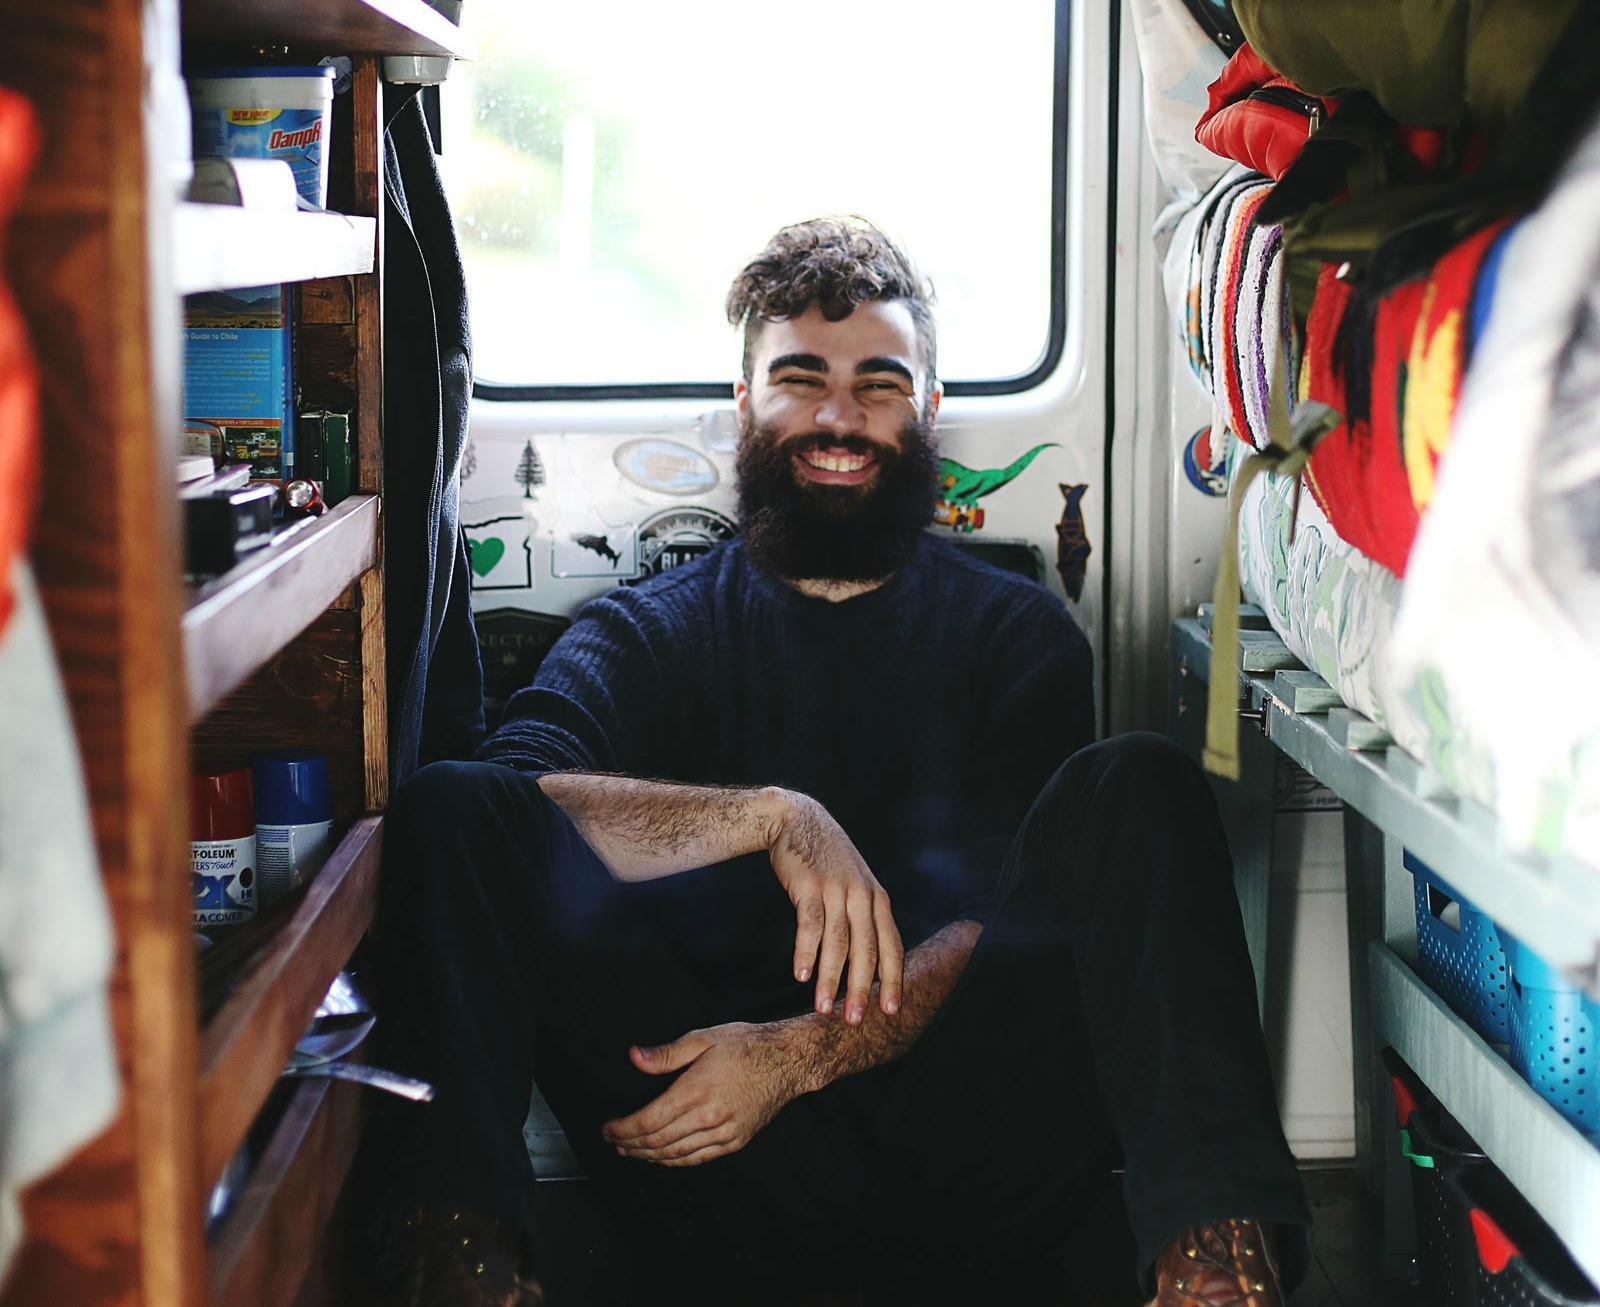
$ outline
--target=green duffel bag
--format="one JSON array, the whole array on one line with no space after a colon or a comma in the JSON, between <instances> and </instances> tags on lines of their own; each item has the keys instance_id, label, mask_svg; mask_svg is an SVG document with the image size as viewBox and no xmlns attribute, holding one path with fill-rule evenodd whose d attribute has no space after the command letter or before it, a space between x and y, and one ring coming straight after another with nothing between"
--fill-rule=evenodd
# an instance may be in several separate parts
<instances>
[{"instance_id":1,"label":"green duffel bag","mask_svg":"<svg viewBox=\"0 0 1600 1307\"><path fill-rule=\"evenodd\" d=\"M1367 91L1398 121L1420 127L1448 127L1469 118L1479 126L1495 126L1510 118L1579 0L1321 0L1313 6L1300 0L1235 0L1235 16L1253 48L1271 67L1311 95L1335 97L1353 90Z\"/></svg>"}]
</instances>

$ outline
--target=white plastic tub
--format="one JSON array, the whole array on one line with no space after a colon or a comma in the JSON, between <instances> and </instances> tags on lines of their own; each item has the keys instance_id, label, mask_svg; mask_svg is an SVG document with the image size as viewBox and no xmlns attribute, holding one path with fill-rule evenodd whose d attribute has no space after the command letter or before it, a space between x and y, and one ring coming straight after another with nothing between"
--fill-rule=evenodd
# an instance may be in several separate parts
<instances>
[{"instance_id":1,"label":"white plastic tub","mask_svg":"<svg viewBox=\"0 0 1600 1307\"><path fill-rule=\"evenodd\" d=\"M315 208L325 208L328 166L326 148L333 93L334 69L317 66L213 68L189 79L195 156L279 159L288 162L294 172L299 196Z\"/></svg>"}]
</instances>

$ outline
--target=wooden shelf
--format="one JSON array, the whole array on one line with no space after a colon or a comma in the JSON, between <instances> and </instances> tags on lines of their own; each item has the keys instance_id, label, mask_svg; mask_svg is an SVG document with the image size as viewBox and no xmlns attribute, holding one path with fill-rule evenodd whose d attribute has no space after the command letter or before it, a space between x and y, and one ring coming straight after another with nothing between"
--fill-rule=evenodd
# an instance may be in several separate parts
<instances>
[{"instance_id":1,"label":"wooden shelf","mask_svg":"<svg viewBox=\"0 0 1600 1307\"><path fill-rule=\"evenodd\" d=\"M318 617L343 592L378 561L379 504L376 496L354 495L286 541L258 551L229 573L191 589L182 624L191 723L200 718Z\"/></svg>"},{"instance_id":2,"label":"wooden shelf","mask_svg":"<svg viewBox=\"0 0 1600 1307\"><path fill-rule=\"evenodd\" d=\"M208 1301L216 1307L278 1307L293 1301L317 1253L356 1147L363 1107L361 1086L327 1079L304 1079L285 1089L290 1098L257 1164L211 1245L208 1270Z\"/></svg>"},{"instance_id":3,"label":"wooden shelf","mask_svg":"<svg viewBox=\"0 0 1600 1307\"><path fill-rule=\"evenodd\" d=\"M261 212L228 205L187 203L176 205L172 230L174 282L179 293L190 294L371 272L375 263L376 219L329 212Z\"/></svg>"},{"instance_id":4,"label":"wooden shelf","mask_svg":"<svg viewBox=\"0 0 1600 1307\"><path fill-rule=\"evenodd\" d=\"M184 43L279 44L326 54L431 55L473 58L476 43L422 0L182 0L182 20Z\"/></svg>"},{"instance_id":5,"label":"wooden shelf","mask_svg":"<svg viewBox=\"0 0 1600 1307\"><path fill-rule=\"evenodd\" d=\"M1587 1275L1600 1281L1600 1226L1595 1215L1600 1208L1600 1151L1565 1120L1386 946L1375 943L1369 947L1372 1013L1375 1028L1555 1231Z\"/></svg>"},{"instance_id":6,"label":"wooden shelf","mask_svg":"<svg viewBox=\"0 0 1600 1307\"><path fill-rule=\"evenodd\" d=\"M202 1031L200 1043L199 1142L201 1183L208 1192L244 1139L335 975L346 963L373 916L381 842L381 817L371 816L356 821L273 936L254 956L236 987Z\"/></svg>"}]
</instances>

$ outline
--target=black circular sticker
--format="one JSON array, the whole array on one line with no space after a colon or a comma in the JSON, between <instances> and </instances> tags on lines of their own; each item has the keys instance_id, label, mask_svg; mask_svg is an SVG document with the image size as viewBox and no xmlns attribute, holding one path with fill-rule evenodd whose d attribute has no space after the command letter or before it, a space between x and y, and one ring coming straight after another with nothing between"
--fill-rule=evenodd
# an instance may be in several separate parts
<instances>
[{"instance_id":1,"label":"black circular sticker","mask_svg":"<svg viewBox=\"0 0 1600 1307\"><path fill-rule=\"evenodd\" d=\"M624 584L634 584L703 555L716 545L732 538L737 534L737 526L730 518L713 510L696 507L663 510L642 522L638 532L638 577Z\"/></svg>"}]
</instances>

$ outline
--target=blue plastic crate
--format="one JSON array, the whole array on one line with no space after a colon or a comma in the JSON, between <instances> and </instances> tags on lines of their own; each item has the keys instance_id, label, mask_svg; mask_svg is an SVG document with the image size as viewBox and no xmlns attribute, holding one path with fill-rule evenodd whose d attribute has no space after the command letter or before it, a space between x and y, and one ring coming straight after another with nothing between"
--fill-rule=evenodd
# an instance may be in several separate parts
<instances>
[{"instance_id":1,"label":"blue plastic crate","mask_svg":"<svg viewBox=\"0 0 1600 1307\"><path fill-rule=\"evenodd\" d=\"M1600 1140L1600 1006L1513 936L1501 930L1501 938L1510 963L1510 1061L1517 1071L1564 1117L1585 1134Z\"/></svg>"},{"instance_id":2,"label":"blue plastic crate","mask_svg":"<svg viewBox=\"0 0 1600 1307\"><path fill-rule=\"evenodd\" d=\"M1462 897L1429 867L1407 851L1403 857L1404 866L1413 874L1419 963L1424 982L1485 1039L1492 1043L1505 1043L1510 1039L1508 971L1505 950L1491 920Z\"/></svg>"}]
</instances>

